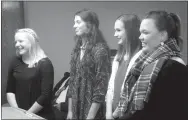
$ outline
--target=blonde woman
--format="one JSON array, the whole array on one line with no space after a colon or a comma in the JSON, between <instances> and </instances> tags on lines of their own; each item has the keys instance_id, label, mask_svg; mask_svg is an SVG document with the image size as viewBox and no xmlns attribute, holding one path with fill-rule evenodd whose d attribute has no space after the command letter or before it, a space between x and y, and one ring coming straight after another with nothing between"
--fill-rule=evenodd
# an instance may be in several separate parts
<instances>
[{"instance_id":1,"label":"blonde woman","mask_svg":"<svg viewBox=\"0 0 188 120\"><path fill-rule=\"evenodd\" d=\"M50 107L51 95L53 86L54 78L54 73L53 66L50 60L41 48L39 44L38 37L34 30L33 30L29 28L25 28L21 29L18 29L15 34L15 42L16 54L17 56L13 58L9 67L8 73L7 92L7 99L10 106L24 109L28 111L28 112L35 113L45 118L44 114L47 114L51 110Z\"/></svg>"}]
</instances>

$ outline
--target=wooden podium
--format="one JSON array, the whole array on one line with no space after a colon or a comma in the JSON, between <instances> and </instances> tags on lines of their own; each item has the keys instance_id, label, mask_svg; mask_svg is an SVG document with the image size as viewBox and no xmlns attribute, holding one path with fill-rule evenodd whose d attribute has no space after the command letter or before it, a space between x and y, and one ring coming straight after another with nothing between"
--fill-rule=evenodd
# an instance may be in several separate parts
<instances>
[{"instance_id":1,"label":"wooden podium","mask_svg":"<svg viewBox=\"0 0 188 120\"><path fill-rule=\"evenodd\" d=\"M6 106L2 107L2 119L45 119L33 113L31 113L25 112L27 111L19 108L14 108L9 106Z\"/></svg>"}]
</instances>

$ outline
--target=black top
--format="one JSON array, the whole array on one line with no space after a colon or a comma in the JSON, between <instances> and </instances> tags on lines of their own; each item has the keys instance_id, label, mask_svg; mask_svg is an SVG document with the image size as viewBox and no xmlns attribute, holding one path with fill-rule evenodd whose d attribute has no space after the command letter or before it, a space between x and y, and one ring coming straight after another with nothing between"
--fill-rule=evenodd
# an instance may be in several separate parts
<instances>
[{"instance_id":1,"label":"black top","mask_svg":"<svg viewBox=\"0 0 188 120\"><path fill-rule=\"evenodd\" d=\"M27 110L33 105L35 101L39 104L44 107L41 111L45 111L45 107L47 110L50 105L52 94L53 85L54 79L54 73L53 66L49 58L44 58L39 61L37 65L36 63L36 67L30 68L28 68L28 64L25 64L22 60L21 58L16 57L15 56L11 62L8 72L7 92L15 93L17 103L19 108L21 108Z\"/></svg>"},{"instance_id":2,"label":"black top","mask_svg":"<svg viewBox=\"0 0 188 120\"><path fill-rule=\"evenodd\" d=\"M140 111L136 111L134 115L129 118L125 119L126 120L179 120L188 119L184 117L186 117L188 108L188 99L187 101L188 91L187 86L188 74L186 66L185 66L178 62L170 59L166 61L160 71L155 83L154 83L148 103L146 103L144 109ZM124 117L120 118L124 120Z\"/></svg>"}]
</instances>

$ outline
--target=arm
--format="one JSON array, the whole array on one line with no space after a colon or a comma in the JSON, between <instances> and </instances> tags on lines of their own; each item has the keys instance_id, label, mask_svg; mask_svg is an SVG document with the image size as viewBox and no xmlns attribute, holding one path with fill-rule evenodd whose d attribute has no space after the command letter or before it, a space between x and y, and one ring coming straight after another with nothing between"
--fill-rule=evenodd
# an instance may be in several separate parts
<instances>
[{"instance_id":1,"label":"arm","mask_svg":"<svg viewBox=\"0 0 188 120\"><path fill-rule=\"evenodd\" d=\"M15 107L18 108L18 104L17 103L15 94L16 84L16 80L13 75L13 71L14 65L13 65L15 61L15 59L13 59L10 64L9 68L8 69L8 75L7 86L6 90L7 94L6 93L7 99L7 100L9 104L11 107Z\"/></svg>"},{"instance_id":2,"label":"arm","mask_svg":"<svg viewBox=\"0 0 188 120\"><path fill-rule=\"evenodd\" d=\"M112 119L112 106L114 91L114 82L116 74L118 69L118 65L119 65L117 61L116 62L116 58L115 56L112 66L112 71L110 79L108 85L108 90L106 96L106 119Z\"/></svg>"},{"instance_id":3,"label":"arm","mask_svg":"<svg viewBox=\"0 0 188 120\"><path fill-rule=\"evenodd\" d=\"M88 119L94 119L99 108L100 108L100 104L98 103L92 103L92 104L89 111L87 118Z\"/></svg>"},{"instance_id":4,"label":"arm","mask_svg":"<svg viewBox=\"0 0 188 120\"><path fill-rule=\"evenodd\" d=\"M72 119L73 115L72 110L72 94L73 90L72 92L73 88L73 76L74 76L72 72L70 72L70 78L68 82L69 82L69 88L67 93L68 103L68 110L67 119Z\"/></svg>"},{"instance_id":5,"label":"arm","mask_svg":"<svg viewBox=\"0 0 188 120\"><path fill-rule=\"evenodd\" d=\"M95 116L102 102L103 104L105 100L106 90L107 92L107 86L110 74L110 61L109 57L108 52L106 49L102 48L96 48L96 50L94 58L96 66L95 70L96 72L96 78L94 82L92 83L94 83L93 88L92 104L88 114L88 118L93 119L91 118L95 118Z\"/></svg>"},{"instance_id":6,"label":"arm","mask_svg":"<svg viewBox=\"0 0 188 120\"><path fill-rule=\"evenodd\" d=\"M72 110L72 98L69 98L68 101L68 110L67 119L72 119L73 115Z\"/></svg>"},{"instance_id":7,"label":"arm","mask_svg":"<svg viewBox=\"0 0 188 120\"><path fill-rule=\"evenodd\" d=\"M41 94L36 101L31 107L28 111L33 113L37 113L39 111L46 105L50 104L52 95L53 84L54 78L54 72L52 64L49 60L44 60L46 61L40 61L42 62L41 64L39 63L40 64L40 68L38 69L40 69L41 79Z\"/></svg>"},{"instance_id":8,"label":"arm","mask_svg":"<svg viewBox=\"0 0 188 120\"><path fill-rule=\"evenodd\" d=\"M35 113L39 112L43 107L44 106L42 106L36 102L32 105L32 106L28 111L28 112Z\"/></svg>"},{"instance_id":9,"label":"arm","mask_svg":"<svg viewBox=\"0 0 188 120\"><path fill-rule=\"evenodd\" d=\"M72 112L72 98L69 98L68 101L68 112Z\"/></svg>"},{"instance_id":10,"label":"arm","mask_svg":"<svg viewBox=\"0 0 188 120\"><path fill-rule=\"evenodd\" d=\"M7 100L11 107L15 107L18 108L17 102L16 101L15 94L13 93L7 93Z\"/></svg>"}]
</instances>

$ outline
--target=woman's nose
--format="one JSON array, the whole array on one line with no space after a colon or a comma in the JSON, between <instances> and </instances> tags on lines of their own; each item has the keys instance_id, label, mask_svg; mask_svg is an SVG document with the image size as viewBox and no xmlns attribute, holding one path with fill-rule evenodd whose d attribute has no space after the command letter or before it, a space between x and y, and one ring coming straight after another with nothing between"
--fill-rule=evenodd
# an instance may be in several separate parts
<instances>
[{"instance_id":1,"label":"woman's nose","mask_svg":"<svg viewBox=\"0 0 188 120\"><path fill-rule=\"evenodd\" d=\"M117 33L115 31L114 36L117 37Z\"/></svg>"},{"instance_id":2,"label":"woman's nose","mask_svg":"<svg viewBox=\"0 0 188 120\"><path fill-rule=\"evenodd\" d=\"M17 41L15 44L15 47L18 47L19 45L19 43Z\"/></svg>"},{"instance_id":3,"label":"woman's nose","mask_svg":"<svg viewBox=\"0 0 188 120\"><path fill-rule=\"evenodd\" d=\"M76 28L76 24L75 25L74 23L73 28Z\"/></svg>"},{"instance_id":4,"label":"woman's nose","mask_svg":"<svg viewBox=\"0 0 188 120\"><path fill-rule=\"evenodd\" d=\"M142 34L140 34L139 39L142 40L143 38Z\"/></svg>"}]
</instances>

